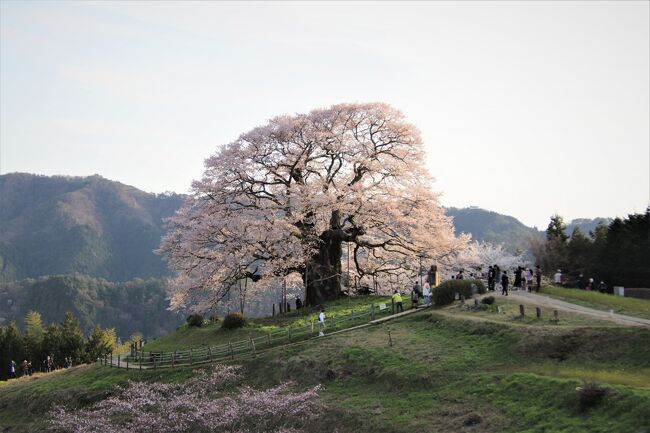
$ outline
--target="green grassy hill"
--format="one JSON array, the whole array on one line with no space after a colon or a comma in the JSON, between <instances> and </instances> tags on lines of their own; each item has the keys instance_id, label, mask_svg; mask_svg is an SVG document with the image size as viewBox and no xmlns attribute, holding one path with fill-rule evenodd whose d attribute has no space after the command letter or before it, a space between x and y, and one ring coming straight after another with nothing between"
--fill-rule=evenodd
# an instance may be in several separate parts
<instances>
[{"instance_id":1,"label":"green grassy hill","mask_svg":"<svg viewBox=\"0 0 650 433\"><path fill-rule=\"evenodd\" d=\"M293 389L302 390L318 383L322 384L321 398L325 406L318 420L314 420L313 431L365 432L607 432L634 433L650 430L650 329L627 328L577 315L561 313L560 324L550 323L547 312L539 319L516 319L517 304L498 300L502 313L491 307L478 311L457 305L442 309L429 309L383 324L273 349L242 361L246 384L261 389L291 380ZM131 379L150 381L176 382L185 380L193 374L190 368L138 372L93 365L0 384L0 424L12 432L42 429L45 412L54 402L82 406L102 398L116 385ZM147 345L150 349L165 350L185 345L213 344L284 326L308 322L315 312L301 311L278 317L258 320L234 334L218 330L216 325L200 328L183 328ZM581 406L578 388L593 381L608 389L607 395L593 408ZM327 306L329 317L378 301L371 298L361 298L348 305L344 300Z\"/></svg>"}]
</instances>

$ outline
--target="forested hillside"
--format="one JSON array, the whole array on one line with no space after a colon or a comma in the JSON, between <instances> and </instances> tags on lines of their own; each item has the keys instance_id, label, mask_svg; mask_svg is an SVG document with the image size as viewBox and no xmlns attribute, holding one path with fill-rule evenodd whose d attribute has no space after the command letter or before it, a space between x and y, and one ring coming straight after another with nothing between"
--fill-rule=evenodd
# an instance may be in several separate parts
<instances>
[{"instance_id":1,"label":"forested hillside","mask_svg":"<svg viewBox=\"0 0 650 433\"><path fill-rule=\"evenodd\" d=\"M75 274L73 275L61 275L22 280L18 282L0 284L0 326L4 326L14 319L19 327L23 327L23 319L28 311L33 310L41 313L43 322L47 324L61 321L67 311L72 312L79 320L83 331L88 334L96 323L104 327L115 327L117 335L125 339L137 331L149 338L162 335L176 328L184 318L167 310L166 285L164 279L136 279L122 283L114 283L101 279Z\"/></svg>"},{"instance_id":2,"label":"forested hillside","mask_svg":"<svg viewBox=\"0 0 650 433\"><path fill-rule=\"evenodd\" d=\"M177 194L150 194L129 186L97 176L84 177L44 176L20 173L0 175L0 282L47 275L78 273L104 278L111 281L125 281L138 277L158 277L168 275L165 263L152 252L158 246L163 230L163 219L173 214L184 198Z\"/></svg>"}]
</instances>

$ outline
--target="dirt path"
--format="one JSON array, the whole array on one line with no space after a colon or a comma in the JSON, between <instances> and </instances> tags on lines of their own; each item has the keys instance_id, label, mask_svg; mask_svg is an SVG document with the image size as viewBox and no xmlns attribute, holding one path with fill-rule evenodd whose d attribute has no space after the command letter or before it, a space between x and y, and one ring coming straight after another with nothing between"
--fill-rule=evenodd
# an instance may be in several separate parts
<instances>
[{"instance_id":1,"label":"dirt path","mask_svg":"<svg viewBox=\"0 0 650 433\"><path fill-rule=\"evenodd\" d=\"M633 326L641 326L650 327L650 320L637 317L607 312L579 305L542 295L521 291L510 291L507 298L513 300L519 300L538 305L552 307L561 310L580 313L580 314L587 315L614 322L622 325ZM497 297L505 297L495 292L488 294Z\"/></svg>"}]
</instances>

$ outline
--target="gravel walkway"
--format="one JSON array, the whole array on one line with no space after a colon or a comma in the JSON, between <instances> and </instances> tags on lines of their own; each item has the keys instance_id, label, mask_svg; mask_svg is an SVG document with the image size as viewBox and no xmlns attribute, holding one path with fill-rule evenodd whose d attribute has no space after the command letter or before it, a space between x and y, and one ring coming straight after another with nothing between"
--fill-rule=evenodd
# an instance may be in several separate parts
<instances>
[{"instance_id":1,"label":"gravel walkway","mask_svg":"<svg viewBox=\"0 0 650 433\"><path fill-rule=\"evenodd\" d=\"M641 326L650 327L650 320L637 317L619 314L595 309L575 304L535 293L531 293L523 291L509 291L508 299L519 300L538 305L552 307L561 310L580 313L580 314L587 315L614 322L619 324L631 326ZM489 292L490 295L498 297L506 297L494 292Z\"/></svg>"}]
</instances>

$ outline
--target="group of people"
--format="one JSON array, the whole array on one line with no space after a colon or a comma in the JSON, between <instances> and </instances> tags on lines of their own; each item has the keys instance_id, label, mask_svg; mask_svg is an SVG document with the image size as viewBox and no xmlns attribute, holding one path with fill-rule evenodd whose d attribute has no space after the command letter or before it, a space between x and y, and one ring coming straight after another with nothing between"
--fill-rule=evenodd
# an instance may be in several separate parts
<instances>
[{"instance_id":1,"label":"group of people","mask_svg":"<svg viewBox=\"0 0 650 433\"><path fill-rule=\"evenodd\" d=\"M31 376L35 371L32 362L26 359L24 359L19 365L13 360L10 361L8 367L8 378L16 378L24 376ZM55 367L53 356L48 355L42 362L40 371L48 373L54 371ZM73 365L73 361L72 357L65 357L64 360L63 368L71 368Z\"/></svg>"},{"instance_id":2,"label":"group of people","mask_svg":"<svg viewBox=\"0 0 650 433\"><path fill-rule=\"evenodd\" d=\"M427 279L421 288L419 282L415 281L410 293L411 303L411 308L418 308L419 304L420 298L423 298L424 305L429 305L431 302L432 293L432 289L430 284ZM395 307L395 313L403 312L403 299L401 293L397 290L395 290L391 298L393 303Z\"/></svg>"},{"instance_id":3,"label":"group of people","mask_svg":"<svg viewBox=\"0 0 650 433\"><path fill-rule=\"evenodd\" d=\"M602 279L599 284L595 282L594 278L585 278L584 274L580 273L578 277L577 281L574 280L576 287L583 290L596 291L596 290L604 293L608 292L608 288ZM554 284L558 286L565 286L567 283L565 279L565 274L563 274L562 270L558 269L553 278ZM570 282L571 285L574 282Z\"/></svg>"},{"instance_id":4,"label":"group of people","mask_svg":"<svg viewBox=\"0 0 650 433\"><path fill-rule=\"evenodd\" d=\"M31 376L34 371L31 361L24 359L20 365L20 366L13 360L9 361L8 372L8 378L15 378L23 376Z\"/></svg>"},{"instance_id":5,"label":"group of people","mask_svg":"<svg viewBox=\"0 0 650 433\"><path fill-rule=\"evenodd\" d=\"M534 290L539 292L541 286L542 272L540 265L537 265L535 270L519 266L517 268L514 272L514 280L512 284L513 290L527 290L531 292ZM496 284L501 283L502 295L507 296L510 283L507 270L502 270L498 265L494 265L488 267L487 281L488 279L488 291L495 291Z\"/></svg>"}]
</instances>

